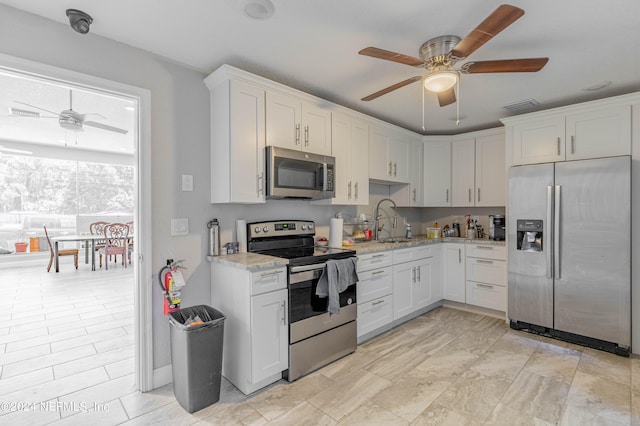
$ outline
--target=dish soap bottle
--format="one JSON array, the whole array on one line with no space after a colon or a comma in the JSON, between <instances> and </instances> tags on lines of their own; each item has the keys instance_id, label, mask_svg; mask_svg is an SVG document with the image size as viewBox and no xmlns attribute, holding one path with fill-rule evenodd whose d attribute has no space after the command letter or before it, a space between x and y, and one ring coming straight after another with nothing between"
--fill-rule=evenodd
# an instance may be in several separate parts
<instances>
[{"instance_id":1,"label":"dish soap bottle","mask_svg":"<svg viewBox=\"0 0 640 426\"><path fill-rule=\"evenodd\" d=\"M412 237L412 233L411 224L407 223L406 226L405 238L407 239L411 239Z\"/></svg>"}]
</instances>

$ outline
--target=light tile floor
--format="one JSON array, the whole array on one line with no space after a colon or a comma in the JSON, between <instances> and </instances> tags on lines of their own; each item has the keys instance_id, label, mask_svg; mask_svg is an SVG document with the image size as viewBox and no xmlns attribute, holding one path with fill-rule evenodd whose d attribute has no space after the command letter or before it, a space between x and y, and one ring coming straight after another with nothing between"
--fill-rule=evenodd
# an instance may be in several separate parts
<instances>
[{"instance_id":1,"label":"light tile floor","mask_svg":"<svg viewBox=\"0 0 640 426\"><path fill-rule=\"evenodd\" d=\"M189 415L176 401L170 384L143 395L135 390L133 371L132 270L122 268L86 274L63 268L60 274L47 274L35 269L1 269L0 352L0 424L58 424L219 425L271 424L290 425L483 425L640 425L640 359L621 357L508 329L505 321L451 308L438 308L360 346L356 352L291 384L281 381L250 396L244 396L223 378L220 402ZM32 410L6 413L6 403L46 402Z\"/></svg>"}]
</instances>

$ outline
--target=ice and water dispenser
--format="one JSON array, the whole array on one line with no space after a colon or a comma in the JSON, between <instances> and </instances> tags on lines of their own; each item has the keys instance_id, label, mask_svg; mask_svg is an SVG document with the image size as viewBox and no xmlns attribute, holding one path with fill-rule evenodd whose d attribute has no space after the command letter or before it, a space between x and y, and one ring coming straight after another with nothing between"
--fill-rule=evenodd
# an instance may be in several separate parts
<instances>
[{"instance_id":1,"label":"ice and water dispenser","mask_svg":"<svg viewBox=\"0 0 640 426\"><path fill-rule=\"evenodd\" d=\"M543 220L517 220L517 250L537 252L543 251Z\"/></svg>"}]
</instances>

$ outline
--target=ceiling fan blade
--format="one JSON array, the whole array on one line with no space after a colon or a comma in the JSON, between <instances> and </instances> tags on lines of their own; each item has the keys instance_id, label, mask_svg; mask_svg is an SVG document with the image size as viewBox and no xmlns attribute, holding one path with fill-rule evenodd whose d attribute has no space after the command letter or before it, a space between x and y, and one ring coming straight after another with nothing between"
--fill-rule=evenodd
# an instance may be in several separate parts
<instances>
[{"instance_id":1,"label":"ceiling fan blade","mask_svg":"<svg viewBox=\"0 0 640 426\"><path fill-rule=\"evenodd\" d=\"M440 107L443 107L452 104L456 102L456 97L455 90L452 86L452 88L446 90L442 92L437 93L437 95Z\"/></svg>"},{"instance_id":2,"label":"ceiling fan blade","mask_svg":"<svg viewBox=\"0 0 640 426\"><path fill-rule=\"evenodd\" d=\"M90 121L84 121L82 125L98 128L123 134L127 134L128 132L127 130L108 125L101 123Z\"/></svg>"},{"instance_id":3,"label":"ceiling fan blade","mask_svg":"<svg viewBox=\"0 0 640 426\"><path fill-rule=\"evenodd\" d=\"M467 57L518 19L525 14L523 9L507 4L501 5L483 21L470 33L457 44L451 52L451 56L460 59Z\"/></svg>"},{"instance_id":4,"label":"ceiling fan blade","mask_svg":"<svg viewBox=\"0 0 640 426\"><path fill-rule=\"evenodd\" d=\"M400 88L417 81L421 80L423 76L416 76L400 82L381 90L376 92L361 99L363 101L369 101Z\"/></svg>"},{"instance_id":5,"label":"ceiling fan blade","mask_svg":"<svg viewBox=\"0 0 640 426\"><path fill-rule=\"evenodd\" d=\"M51 111L40 107L23 102L18 101L14 100L13 102L23 105L24 105L41 110L47 112L51 113L57 116L60 114L57 112Z\"/></svg>"},{"instance_id":6,"label":"ceiling fan blade","mask_svg":"<svg viewBox=\"0 0 640 426\"><path fill-rule=\"evenodd\" d=\"M529 58L527 59L493 60L487 61L468 62L461 66L461 73L490 73L513 72L536 72L542 69L548 61L548 58Z\"/></svg>"},{"instance_id":7,"label":"ceiling fan blade","mask_svg":"<svg viewBox=\"0 0 640 426\"><path fill-rule=\"evenodd\" d=\"M94 115L106 120L108 118L103 115L104 114L98 113L85 113L83 114L78 114L79 118L80 116L83 121L86 119L87 115L88 116Z\"/></svg>"},{"instance_id":8,"label":"ceiling fan blade","mask_svg":"<svg viewBox=\"0 0 640 426\"><path fill-rule=\"evenodd\" d=\"M421 59L413 57L398 53L385 50L374 47L368 47L363 49L358 52L359 54L369 56L380 59L387 60L408 65L413 66L423 66L425 62Z\"/></svg>"}]
</instances>

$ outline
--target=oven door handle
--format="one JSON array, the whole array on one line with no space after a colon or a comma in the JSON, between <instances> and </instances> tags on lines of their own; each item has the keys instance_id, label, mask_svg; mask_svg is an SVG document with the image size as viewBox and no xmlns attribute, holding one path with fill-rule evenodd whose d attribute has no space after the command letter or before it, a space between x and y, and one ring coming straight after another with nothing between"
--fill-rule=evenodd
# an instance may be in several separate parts
<instances>
[{"instance_id":1,"label":"oven door handle","mask_svg":"<svg viewBox=\"0 0 640 426\"><path fill-rule=\"evenodd\" d=\"M320 263L322 264L305 265L301 266L294 266L290 268L290 273L292 274L309 271L324 269L325 265L325 263Z\"/></svg>"}]
</instances>

